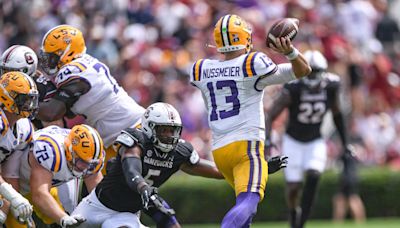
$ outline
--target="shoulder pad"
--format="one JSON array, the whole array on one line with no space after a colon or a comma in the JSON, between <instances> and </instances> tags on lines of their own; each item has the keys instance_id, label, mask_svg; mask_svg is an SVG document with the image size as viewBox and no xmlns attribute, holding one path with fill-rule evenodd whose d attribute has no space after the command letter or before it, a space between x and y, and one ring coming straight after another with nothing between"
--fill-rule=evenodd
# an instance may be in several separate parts
<instances>
[{"instance_id":1,"label":"shoulder pad","mask_svg":"<svg viewBox=\"0 0 400 228\"><path fill-rule=\"evenodd\" d=\"M83 64L76 61L65 65L60 69L55 79L57 87L60 87L67 82L80 77L79 75L86 70L86 66Z\"/></svg>"},{"instance_id":2,"label":"shoulder pad","mask_svg":"<svg viewBox=\"0 0 400 228\"><path fill-rule=\"evenodd\" d=\"M125 146L126 147L130 148L137 144L140 139L138 132L137 132L138 130L134 128L127 128L129 129L122 130L120 135L119 135L115 141L115 143L118 143Z\"/></svg>"},{"instance_id":3,"label":"shoulder pad","mask_svg":"<svg viewBox=\"0 0 400 228\"><path fill-rule=\"evenodd\" d=\"M191 143L187 142L183 140L179 140L179 142L176 148L176 151L181 155L189 159L192 153L193 150L194 152L194 149Z\"/></svg>"},{"instance_id":4,"label":"shoulder pad","mask_svg":"<svg viewBox=\"0 0 400 228\"><path fill-rule=\"evenodd\" d=\"M16 122L16 127L14 133L17 140L17 144L16 148L19 149L23 149L27 146L29 145L33 138L34 129L32 124L30 120L26 118L22 118Z\"/></svg>"},{"instance_id":5,"label":"shoulder pad","mask_svg":"<svg viewBox=\"0 0 400 228\"><path fill-rule=\"evenodd\" d=\"M52 172L59 172L61 169L63 161L63 158L62 153L64 153L61 148L57 141L52 138L52 137L44 135L40 135L34 142L33 149L33 153L34 157L39 163L41 165L46 169Z\"/></svg>"},{"instance_id":6,"label":"shoulder pad","mask_svg":"<svg viewBox=\"0 0 400 228\"><path fill-rule=\"evenodd\" d=\"M244 77L262 76L273 73L277 70L277 65L265 54L261 52L251 52L244 58L243 67L242 66Z\"/></svg>"},{"instance_id":7,"label":"shoulder pad","mask_svg":"<svg viewBox=\"0 0 400 228\"><path fill-rule=\"evenodd\" d=\"M338 75L328 72L327 73L323 75L323 77L330 81L335 82L340 82L340 77Z\"/></svg>"},{"instance_id":8,"label":"shoulder pad","mask_svg":"<svg viewBox=\"0 0 400 228\"><path fill-rule=\"evenodd\" d=\"M202 80L201 79L201 75L202 67L205 61L205 59L200 59L196 61L191 68L190 73L190 82L194 82Z\"/></svg>"},{"instance_id":9,"label":"shoulder pad","mask_svg":"<svg viewBox=\"0 0 400 228\"><path fill-rule=\"evenodd\" d=\"M197 151L195 150L193 150L189 159L190 163L194 165L195 164L197 164L200 160L200 158Z\"/></svg>"}]
</instances>

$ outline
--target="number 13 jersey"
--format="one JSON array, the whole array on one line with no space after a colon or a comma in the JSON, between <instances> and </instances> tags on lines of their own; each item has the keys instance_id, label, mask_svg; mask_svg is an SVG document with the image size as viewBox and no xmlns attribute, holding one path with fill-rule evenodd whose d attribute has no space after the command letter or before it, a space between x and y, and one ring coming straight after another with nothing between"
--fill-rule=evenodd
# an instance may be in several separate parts
<instances>
[{"instance_id":1,"label":"number 13 jersey","mask_svg":"<svg viewBox=\"0 0 400 228\"><path fill-rule=\"evenodd\" d=\"M209 125L212 131L213 142L212 146L214 150L235 141L250 140L265 140L265 129L263 103L263 91L255 88L255 86L258 80L269 74L274 73L277 69L277 65L263 53L259 52L251 52L230 60L223 61L207 59L201 59L194 63L190 73L190 80L192 84L201 90L208 113L208 117Z\"/></svg>"}]
</instances>

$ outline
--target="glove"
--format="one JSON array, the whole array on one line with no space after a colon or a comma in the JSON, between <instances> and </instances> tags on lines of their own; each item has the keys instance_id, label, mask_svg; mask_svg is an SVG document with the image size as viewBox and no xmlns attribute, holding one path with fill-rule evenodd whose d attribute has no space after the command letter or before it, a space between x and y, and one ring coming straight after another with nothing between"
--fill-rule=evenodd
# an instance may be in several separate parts
<instances>
[{"instance_id":1,"label":"glove","mask_svg":"<svg viewBox=\"0 0 400 228\"><path fill-rule=\"evenodd\" d=\"M288 159L287 161L288 157L286 156L274 156L276 157L269 158L268 161L268 174L272 174L278 171L283 168L287 167Z\"/></svg>"},{"instance_id":2,"label":"glove","mask_svg":"<svg viewBox=\"0 0 400 228\"><path fill-rule=\"evenodd\" d=\"M163 203L162 204L162 199L156 194L155 194L150 197L151 203L150 207L154 206L156 208L161 212L166 215L171 216L175 215L175 213L174 209L165 207Z\"/></svg>"},{"instance_id":3,"label":"glove","mask_svg":"<svg viewBox=\"0 0 400 228\"><path fill-rule=\"evenodd\" d=\"M20 195L19 196L14 198L10 201L11 207L10 206L11 211L16 219L21 223L27 223L32 214L33 210L33 208L29 201Z\"/></svg>"},{"instance_id":4,"label":"glove","mask_svg":"<svg viewBox=\"0 0 400 228\"><path fill-rule=\"evenodd\" d=\"M86 221L86 220L83 216L76 214L78 215L71 215L73 216L65 215L65 216L61 218L60 223L61 227L64 228L70 228L79 226L82 223Z\"/></svg>"},{"instance_id":5,"label":"glove","mask_svg":"<svg viewBox=\"0 0 400 228\"><path fill-rule=\"evenodd\" d=\"M350 145L345 146L344 151L341 156L340 159L341 159L343 163L355 162L357 160L355 154L355 149L353 145L349 144Z\"/></svg>"},{"instance_id":6,"label":"glove","mask_svg":"<svg viewBox=\"0 0 400 228\"><path fill-rule=\"evenodd\" d=\"M5 182L0 185L0 193L4 198L10 202L11 206L10 208L13 214L18 221L22 223L26 223L27 221L31 216L33 211L33 207L32 206L27 199L26 199L20 194L9 184Z\"/></svg>"},{"instance_id":7,"label":"glove","mask_svg":"<svg viewBox=\"0 0 400 228\"><path fill-rule=\"evenodd\" d=\"M153 195L157 195L158 193L158 192L157 188L148 186L149 185L145 185L139 190L140 196L141 194L142 204L143 208L147 210L149 206L150 198Z\"/></svg>"}]
</instances>

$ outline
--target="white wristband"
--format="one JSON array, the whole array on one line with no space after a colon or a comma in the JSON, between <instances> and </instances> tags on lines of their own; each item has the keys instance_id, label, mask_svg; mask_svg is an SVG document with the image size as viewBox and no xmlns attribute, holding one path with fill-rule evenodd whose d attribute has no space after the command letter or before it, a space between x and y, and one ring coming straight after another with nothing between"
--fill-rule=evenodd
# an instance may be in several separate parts
<instances>
[{"instance_id":1,"label":"white wristband","mask_svg":"<svg viewBox=\"0 0 400 228\"><path fill-rule=\"evenodd\" d=\"M292 52L286 55L285 55L288 60L291 61L297 58L299 54L299 51L295 48L293 46L293 48Z\"/></svg>"},{"instance_id":2,"label":"white wristband","mask_svg":"<svg viewBox=\"0 0 400 228\"><path fill-rule=\"evenodd\" d=\"M0 195L2 195L6 200L11 201L15 198L19 196L20 195L12 186L12 185L5 182L6 183L1 184L0 187Z\"/></svg>"}]
</instances>

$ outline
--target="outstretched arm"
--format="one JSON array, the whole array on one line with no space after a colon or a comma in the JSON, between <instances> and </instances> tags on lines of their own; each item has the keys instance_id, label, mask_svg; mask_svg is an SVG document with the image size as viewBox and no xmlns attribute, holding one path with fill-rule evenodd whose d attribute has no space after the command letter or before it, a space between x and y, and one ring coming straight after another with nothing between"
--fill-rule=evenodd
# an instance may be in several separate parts
<instances>
[{"instance_id":1,"label":"outstretched arm","mask_svg":"<svg viewBox=\"0 0 400 228\"><path fill-rule=\"evenodd\" d=\"M56 94L50 101L46 102L41 102L39 107L39 111L37 115L37 118L43 121L47 121L48 122L57 120L62 118L66 113L69 108L71 108L74 103L78 100L80 96L88 92L90 88L90 86L88 82L78 79L74 79L61 87L57 90Z\"/></svg>"},{"instance_id":2,"label":"outstretched arm","mask_svg":"<svg viewBox=\"0 0 400 228\"><path fill-rule=\"evenodd\" d=\"M185 163L181 165L180 169L186 173L190 174L191 175L200 176L208 178L223 179L224 179L224 177L219 171L215 165L215 163L211 161L203 159L200 159L198 163L194 164Z\"/></svg>"}]
</instances>

